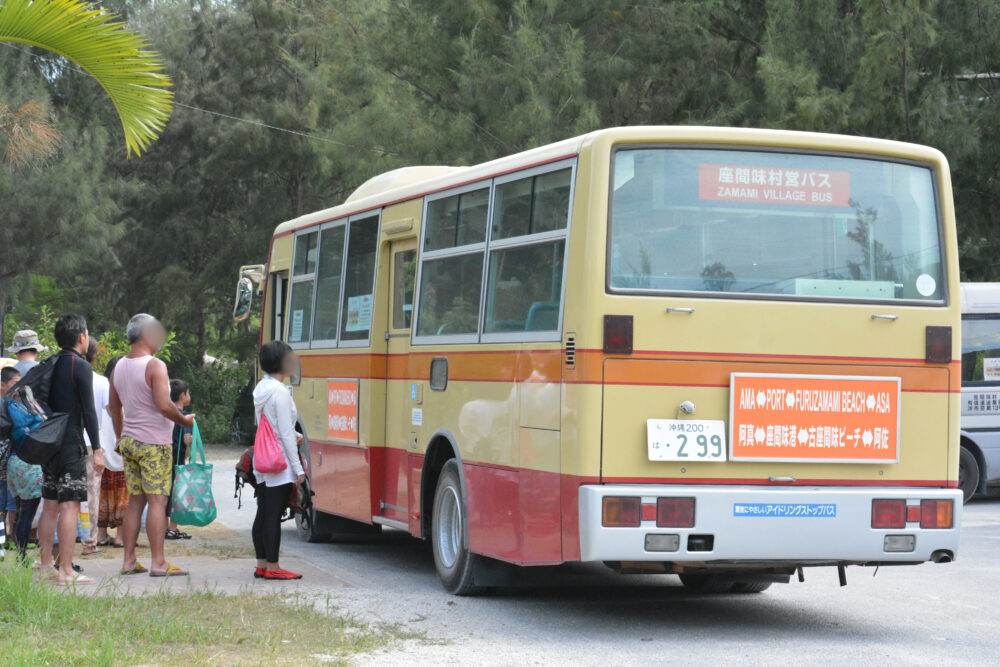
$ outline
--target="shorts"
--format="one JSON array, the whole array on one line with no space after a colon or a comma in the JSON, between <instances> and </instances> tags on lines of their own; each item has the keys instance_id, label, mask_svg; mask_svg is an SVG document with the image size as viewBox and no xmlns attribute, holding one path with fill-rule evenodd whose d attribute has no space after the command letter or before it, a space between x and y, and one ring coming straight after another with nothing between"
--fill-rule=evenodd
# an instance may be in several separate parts
<instances>
[{"instance_id":1,"label":"shorts","mask_svg":"<svg viewBox=\"0 0 1000 667\"><path fill-rule=\"evenodd\" d=\"M85 445L81 438L80 440L71 439L64 441L62 448L48 464L42 466L43 478L41 497L47 500L54 500L59 503L74 502L86 502L88 497L88 486Z\"/></svg>"},{"instance_id":2,"label":"shorts","mask_svg":"<svg viewBox=\"0 0 1000 667\"><path fill-rule=\"evenodd\" d=\"M5 482L0 482L0 512L12 512L16 511L16 498L12 491L8 488L8 484Z\"/></svg>"},{"instance_id":3,"label":"shorts","mask_svg":"<svg viewBox=\"0 0 1000 667\"><path fill-rule=\"evenodd\" d=\"M122 436L118 445L124 464L124 470L127 490L130 495L170 495L172 482L171 461L171 445L150 444L141 442L129 436Z\"/></svg>"}]
</instances>

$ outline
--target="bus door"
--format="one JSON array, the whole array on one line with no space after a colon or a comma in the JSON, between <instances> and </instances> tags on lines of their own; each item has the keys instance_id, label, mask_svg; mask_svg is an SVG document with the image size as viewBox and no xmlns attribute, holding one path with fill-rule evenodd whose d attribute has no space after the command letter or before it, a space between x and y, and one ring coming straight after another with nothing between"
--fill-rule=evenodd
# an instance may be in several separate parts
<instances>
[{"instance_id":1,"label":"bus door","mask_svg":"<svg viewBox=\"0 0 1000 667\"><path fill-rule=\"evenodd\" d=\"M414 495L418 490L422 459L418 451L418 432L422 423L423 382L410 370L415 363L409 355L416 265L416 238L396 240L390 244L389 296L388 321L385 329L387 337L387 369L385 427L385 475L382 508L383 516L401 528L409 526L412 532L419 532L419 520L412 516L408 508L417 506Z\"/></svg>"}]
</instances>

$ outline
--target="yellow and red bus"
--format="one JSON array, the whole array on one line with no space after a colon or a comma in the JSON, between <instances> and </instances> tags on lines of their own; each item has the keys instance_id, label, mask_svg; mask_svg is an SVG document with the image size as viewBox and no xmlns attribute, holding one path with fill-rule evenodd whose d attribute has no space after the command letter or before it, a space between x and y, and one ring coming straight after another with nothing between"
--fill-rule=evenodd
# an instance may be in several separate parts
<instances>
[{"instance_id":1,"label":"yellow and red bus","mask_svg":"<svg viewBox=\"0 0 1000 667\"><path fill-rule=\"evenodd\" d=\"M599 131L476 166L404 168L372 178L341 205L282 223L274 233L266 266L246 271L264 283L262 339L282 338L301 353L301 376L291 383L300 414L312 507L298 522L310 541L388 525L432 542L436 567L447 590L466 594L492 582L496 560L523 566L594 560L625 571L667 571L697 590L757 591L812 566L867 565L952 561L957 553L961 506L957 482L961 382L957 245L948 165L942 153L925 146L829 134L703 127L624 127Z\"/></svg>"}]
</instances>

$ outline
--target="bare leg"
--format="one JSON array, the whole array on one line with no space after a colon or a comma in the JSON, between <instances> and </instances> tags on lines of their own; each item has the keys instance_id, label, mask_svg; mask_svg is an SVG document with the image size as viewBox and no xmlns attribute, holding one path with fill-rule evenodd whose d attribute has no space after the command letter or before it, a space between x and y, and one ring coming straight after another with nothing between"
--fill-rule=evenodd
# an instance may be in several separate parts
<instances>
[{"instance_id":1,"label":"bare leg","mask_svg":"<svg viewBox=\"0 0 1000 667\"><path fill-rule=\"evenodd\" d=\"M122 537L124 544L123 570L130 570L136 562L136 547L141 523L142 513L146 504L146 495L130 495L128 505L123 519L123 523L118 532Z\"/></svg>"},{"instance_id":2,"label":"bare leg","mask_svg":"<svg viewBox=\"0 0 1000 667\"><path fill-rule=\"evenodd\" d=\"M166 516L167 496L149 494L147 498L149 507L146 518L146 530L150 545L151 553L151 570L158 572L166 570L167 566L164 550L165 535L167 520Z\"/></svg>"},{"instance_id":3,"label":"bare leg","mask_svg":"<svg viewBox=\"0 0 1000 667\"><path fill-rule=\"evenodd\" d=\"M84 553L93 553L94 549L98 540L98 534L99 530L97 525L99 510L99 501L100 493L101 475L97 474L93 464L93 454L88 454L86 458L87 466L87 472L88 494L87 503L90 527L88 536L84 542L85 548Z\"/></svg>"},{"instance_id":4,"label":"bare leg","mask_svg":"<svg viewBox=\"0 0 1000 667\"><path fill-rule=\"evenodd\" d=\"M59 504L58 530L59 534L59 554L58 558L59 576L60 581L70 581L74 576L72 565L72 560L77 532L77 520L81 504L77 501L72 501Z\"/></svg>"},{"instance_id":5,"label":"bare leg","mask_svg":"<svg viewBox=\"0 0 1000 667\"><path fill-rule=\"evenodd\" d=\"M56 520L59 510L59 504L54 500L44 499L42 509L42 514L38 524L38 537L40 549L41 565L41 571L43 577L50 572L53 562L53 548L55 536ZM75 534L71 539L75 541Z\"/></svg>"}]
</instances>

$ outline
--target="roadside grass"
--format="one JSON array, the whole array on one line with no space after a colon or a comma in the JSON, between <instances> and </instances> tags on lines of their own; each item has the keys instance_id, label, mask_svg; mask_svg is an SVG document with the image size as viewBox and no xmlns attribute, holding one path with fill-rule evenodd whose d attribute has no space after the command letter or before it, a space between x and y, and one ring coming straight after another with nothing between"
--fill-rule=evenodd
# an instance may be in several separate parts
<instances>
[{"instance_id":1,"label":"roadside grass","mask_svg":"<svg viewBox=\"0 0 1000 667\"><path fill-rule=\"evenodd\" d=\"M137 596L123 595L111 584L85 595L38 581L31 570L7 561L0 566L0 660L5 665L251 665L348 664L352 656L382 648L399 640L419 638L394 626L372 625L338 613L327 599L325 614L314 603L298 596L290 599L275 595L240 594L231 596L207 591L176 593L161 592Z\"/></svg>"},{"instance_id":2,"label":"roadside grass","mask_svg":"<svg viewBox=\"0 0 1000 667\"><path fill-rule=\"evenodd\" d=\"M165 546L168 559L181 559L192 556L210 556L221 559L246 558L255 558L255 553L250 539L241 533L217 522L205 527L195 527L183 526L181 529L192 534L192 539L168 541ZM121 559L123 555L122 549L108 546L101 547L101 554L84 557L80 555L80 548L78 544L75 555L75 561L85 567L87 561L94 559ZM150 558L148 541L143 529L140 533L137 549L138 559L146 564Z\"/></svg>"}]
</instances>

